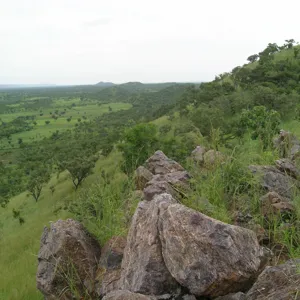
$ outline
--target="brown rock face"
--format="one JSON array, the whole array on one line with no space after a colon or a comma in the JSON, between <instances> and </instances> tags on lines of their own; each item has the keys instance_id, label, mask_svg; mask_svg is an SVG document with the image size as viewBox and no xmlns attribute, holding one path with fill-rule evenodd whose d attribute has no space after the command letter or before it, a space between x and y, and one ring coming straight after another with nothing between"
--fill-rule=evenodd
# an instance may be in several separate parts
<instances>
[{"instance_id":1,"label":"brown rock face","mask_svg":"<svg viewBox=\"0 0 300 300\"><path fill-rule=\"evenodd\" d=\"M162 247L163 258L168 269L177 282L189 289L190 293L197 296L217 297L233 292L243 291L249 287L256 277L261 266L263 256L264 256L263 250L259 245L255 233L247 229L236 226L225 224L179 204L171 204L167 206L161 207L159 221L159 230Z\"/></svg>"},{"instance_id":2,"label":"brown rock face","mask_svg":"<svg viewBox=\"0 0 300 300\"><path fill-rule=\"evenodd\" d=\"M123 257L124 250L126 245L126 238L124 237L117 236L112 238L103 246L100 259L96 277L97 285L96 289L99 296L103 296L112 291L119 289L119 282L121 275L121 265Z\"/></svg>"},{"instance_id":3,"label":"brown rock face","mask_svg":"<svg viewBox=\"0 0 300 300\"><path fill-rule=\"evenodd\" d=\"M65 221L61 220L51 224L50 229L45 227L41 240L41 247L38 255L37 288L42 292L46 299L70 299L74 293L85 296L93 297L94 281L96 269L101 250L97 241L88 234L82 224L73 220L69 219Z\"/></svg>"},{"instance_id":4,"label":"brown rock face","mask_svg":"<svg viewBox=\"0 0 300 300\"><path fill-rule=\"evenodd\" d=\"M153 300L157 299L155 297L147 296L141 294L135 293L133 293L129 291L123 290L118 290L120 291L115 291L110 293L103 298L103 300Z\"/></svg>"},{"instance_id":5,"label":"brown rock face","mask_svg":"<svg viewBox=\"0 0 300 300\"><path fill-rule=\"evenodd\" d=\"M185 171L183 167L179 164L173 160L169 159L162 151L156 151L154 155L149 158L146 162L146 167L153 175L162 174L172 173L178 171Z\"/></svg>"},{"instance_id":6,"label":"brown rock face","mask_svg":"<svg viewBox=\"0 0 300 300\"><path fill-rule=\"evenodd\" d=\"M247 300L295 300L300 299L300 274L299 269L300 263L300 259L295 260L290 260L284 264L279 265L274 267L267 267L261 274L253 286L247 294Z\"/></svg>"},{"instance_id":7,"label":"brown rock face","mask_svg":"<svg viewBox=\"0 0 300 300\"><path fill-rule=\"evenodd\" d=\"M159 213L162 206L167 206L174 202L171 196L167 194L163 194L156 197L151 201L144 201L140 202L133 218L131 227L128 236L122 264L122 268L121 289L128 290L132 292L153 295L161 295L167 293L171 293L178 288L177 282L172 277L165 265L162 255L161 243L159 237L158 227Z\"/></svg>"}]
</instances>

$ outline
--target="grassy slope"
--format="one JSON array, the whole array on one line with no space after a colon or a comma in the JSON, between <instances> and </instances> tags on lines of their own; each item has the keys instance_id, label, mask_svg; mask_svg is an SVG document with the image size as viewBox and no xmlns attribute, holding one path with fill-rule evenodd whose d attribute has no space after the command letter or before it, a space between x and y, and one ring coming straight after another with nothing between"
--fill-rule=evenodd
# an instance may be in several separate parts
<instances>
[{"instance_id":1,"label":"grassy slope","mask_svg":"<svg viewBox=\"0 0 300 300\"><path fill-rule=\"evenodd\" d=\"M66 219L72 215L64 210L55 213L56 209L61 206L63 202L76 197L78 192L74 191L72 184L66 173L62 173L59 177L53 176L51 180L43 190L42 195L37 204L32 197L27 197L27 193L25 192L12 199L6 209L0 208L0 300L37 300L43 298L36 288L35 276L37 268L37 256L40 244L40 239L42 232L44 226L48 226L50 221L55 221L61 218ZM116 171L120 161L121 157L119 153L114 153L106 159L101 159L97 162L94 173L84 183L81 189L86 189L94 183L99 182L99 176L102 170L104 170L112 175L116 178L121 178ZM21 210L21 216L25 219L25 223L21 227L18 221L12 217L12 209ZM50 185L55 185L55 191L53 197L49 189ZM87 227L94 233L93 224L86 223Z\"/></svg>"}]
</instances>

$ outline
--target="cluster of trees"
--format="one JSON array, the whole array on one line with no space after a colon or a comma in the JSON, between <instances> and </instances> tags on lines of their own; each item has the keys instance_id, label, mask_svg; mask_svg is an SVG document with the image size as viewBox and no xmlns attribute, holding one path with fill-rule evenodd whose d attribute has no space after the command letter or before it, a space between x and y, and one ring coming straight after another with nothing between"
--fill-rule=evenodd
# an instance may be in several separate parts
<instances>
[{"instance_id":1,"label":"cluster of trees","mask_svg":"<svg viewBox=\"0 0 300 300\"><path fill-rule=\"evenodd\" d=\"M212 82L202 83L199 87L193 86L188 87L177 105L181 117L190 119L205 137L209 137L212 128L220 128L223 143L234 138L241 138L249 129L253 139L261 139L264 148L271 146L271 138L278 129L280 120L286 120L299 117L300 93L300 56L298 55L300 48L293 39L289 39L281 46L271 43L260 53L248 57L249 63L241 67L236 67L231 72L218 75Z\"/></svg>"}]
</instances>

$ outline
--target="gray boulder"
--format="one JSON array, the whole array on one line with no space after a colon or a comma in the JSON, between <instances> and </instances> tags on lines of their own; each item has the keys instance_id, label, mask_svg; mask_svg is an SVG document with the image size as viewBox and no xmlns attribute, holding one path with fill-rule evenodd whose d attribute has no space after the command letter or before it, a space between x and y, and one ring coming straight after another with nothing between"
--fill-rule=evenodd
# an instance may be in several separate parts
<instances>
[{"instance_id":1,"label":"gray boulder","mask_svg":"<svg viewBox=\"0 0 300 300\"><path fill-rule=\"evenodd\" d=\"M170 205L160 207L159 226L159 231L164 261L168 269L177 282L188 289L190 293L196 296L203 296L212 297L222 296L232 292L243 291L250 287L262 267L265 253L258 243L256 236L254 232L244 228L223 223L179 204L168 204Z\"/></svg>"},{"instance_id":2,"label":"gray boulder","mask_svg":"<svg viewBox=\"0 0 300 300\"><path fill-rule=\"evenodd\" d=\"M173 293L179 286L166 267L163 259L160 239L158 229L158 223L160 210L162 206L167 206L174 202L174 199L168 194L157 195L152 201L144 201L140 202L134 215L127 239L127 244L124 253L124 257L122 263L121 289L128 290L132 292L153 295L162 295L168 293Z\"/></svg>"},{"instance_id":3,"label":"gray boulder","mask_svg":"<svg viewBox=\"0 0 300 300\"><path fill-rule=\"evenodd\" d=\"M117 290L119 291L114 291L106 295L102 300L156 300L156 298L151 296L148 296L137 293L133 293L129 291L125 290Z\"/></svg>"},{"instance_id":4,"label":"gray boulder","mask_svg":"<svg viewBox=\"0 0 300 300\"><path fill-rule=\"evenodd\" d=\"M294 193L295 188L299 187L299 182L293 178L282 172L275 167L271 166L263 166L253 165L249 167L253 174L259 177L261 186L266 190L270 192L276 191L280 196L285 197L291 199Z\"/></svg>"},{"instance_id":5,"label":"gray boulder","mask_svg":"<svg viewBox=\"0 0 300 300\"><path fill-rule=\"evenodd\" d=\"M283 264L276 266L271 267L267 267L260 275L255 283L252 287L247 294L247 300L293 300L300 299L300 274L299 270L300 266L300 259L295 260L290 260Z\"/></svg>"},{"instance_id":6,"label":"gray boulder","mask_svg":"<svg viewBox=\"0 0 300 300\"><path fill-rule=\"evenodd\" d=\"M146 161L145 165L148 170L153 174L155 175L160 174L165 174L174 172L179 171L185 171L183 167L175 161L171 159L168 158L161 150L155 152L153 156L152 156Z\"/></svg>"},{"instance_id":7,"label":"gray boulder","mask_svg":"<svg viewBox=\"0 0 300 300\"><path fill-rule=\"evenodd\" d=\"M97 241L89 235L81 223L68 218L66 221L60 220L51 224L50 229L45 226L41 241L40 251L38 255L37 286L47 300L54 299L69 299L73 296L72 291L76 290L79 295L94 295L94 281L97 265L100 255L101 250ZM72 283L72 289L69 287Z\"/></svg>"}]
</instances>

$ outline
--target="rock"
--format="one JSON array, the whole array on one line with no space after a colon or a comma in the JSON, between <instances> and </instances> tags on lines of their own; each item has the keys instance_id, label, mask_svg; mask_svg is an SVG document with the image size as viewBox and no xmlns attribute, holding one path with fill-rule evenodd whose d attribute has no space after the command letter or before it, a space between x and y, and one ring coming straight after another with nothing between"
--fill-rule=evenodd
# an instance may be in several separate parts
<instances>
[{"instance_id":1,"label":"rock","mask_svg":"<svg viewBox=\"0 0 300 300\"><path fill-rule=\"evenodd\" d=\"M112 238L106 243L102 249L98 267L96 279L97 283L96 290L97 294L102 297L108 293L119 288L119 282L121 275L121 265L123 257L124 250L126 245L126 238L124 237L117 236Z\"/></svg>"},{"instance_id":2,"label":"rock","mask_svg":"<svg viewBox=\"0 0 300 300\"><path fill-rule=\"evenodd\" d=\"M277 193L281 196L291 199L294 193L294 189L299 186L299 182L293 178L285 174L280 171L275 167L271 166L261 166L253 165L249 167L252 173L256 175L260 176L260 183L263 188L268 191L271 192L275 191Z\"/></svg>"},{"instance_id":3,"label":"rock","mask_svg":"<svg viewBox=\"0 0 300 300\"><path fill-rule=\"evenodd\" d=\"M281 197L278 193L274 192L269 192L261 198L262 206L262 212L265 217L270 217L272 218L274 214L278 214L283 215L281 216L288 215L287 216L294 212L295 208L293 204L287 199L283 197Z\"/></svg>"},{"instance_id":4,"label":"rock","mask_svg":"<svg viewBox=\"0 0 300 300\"><path fill-rule=\"evenodd\" d=\"M148 159L145 164L147 169L153 174L155 175L160 174L165 174L174 172L179 171L185 171L183 167L179 164L173 160L169 159L162 151L156 151L155 154Z\"/></svg>"},{"instance_id":5,"label":"rock","mask_svg":"<svg viewBox=\"0 0 300 300\"><path fill-rule=\"evenodd\" d=\"M99 259L101 250L97 241L87 233L82 224L73 220L69 219L65 221L61 220L51 224L50 229L45 226L41 241L41 247L38 255L37 288L42 292L46 299L69 299L72 297L71 290L67 288L72 281L72 287L78 294L85 295L88 290L90 296L93 296L94 282L97 264ZM70 274L75 274L72 279Z\"/></svg>"},{"instance_id":6,"label":"rock","mask_svg":"<svg viewBox=\"0 0 300 300\"><path fill-rule=\"evenodd\" d=\"M117 290L119 291L114 291L105 296L102 300L154 300L157 298L150 296L148 296L137 293L133 293L129 291L125 290Z\"/></svg>"},{"instance_id":7,"label":"rock","mask_svg":"<svg viewBox=\"0 0 300 300\"><path fill-rule=\"evenodd\" d=\"M300 151L300 142L296 137L295 135L290 132L284 130L280 130L280 134L279 135L274 141L274 146L278 151L281 158L289 158L293 160L299 155Z\"/></svg>"},{"instance_id":8,"label":"rock","mask_svg":"<svg viewBox=\"0 0 300 300\"><path fill-rule=\"evenodd\" d=\"M236 293L232 293L225 296L222 296L215 299L216 300L246 300L246 294L242 293L243 292L240 292Z\"/></svg>"},{"instance_id":9,"label":"rock","mask_svg":"<svg viewBox=\"0 0 300 300\"><path fill-rule=\"evenodd\" d=\"M202 146L198 146L192 151L191 156L195 162L201 165L204 163L204 155L207 151L208 150L204 147Z\"/></svg>"},{"instance_id":10,"label":"rock","mask_svg":"<svg viewBox=\"0 0 300 300\"><path fill-rule=\"evenodd\" d=\"M178 198L180 197L179 195L172 187L168 182L164 181L159 181L155 180L155 176L150 182L148 182L144 190L144 198L145 200L150 201L157 195L159 195L165 193L172 195L174 198Z\"/></svg>"},{"instance_id":11,"label":"rock","mask_svg":"<svg viewBox=\"0 0 300 300\"><path fill-rule=\"evenodd\" d=\"M300 173L300 172L291 160L284 158L275 161L276 167L282 172L296 179L299 179Z\"/></svg>"},{"instance_id":12,"label":"rock","mask_svg":"<svg viewBox=\"0 0 300 300\"><path fill-rule=\"evenodd\" d=\"M180 285L188 288L189 292L196 296L216 297L225 295L232 292L243 291L250 287L262 267L264 257L265 253L258 243L255 233L247 229L240 227L223 223L179 204L168 204L170 205L160 207L159 226L159 231L162 248L163 257L167 268Z\"/></svg>"},{"instance_id":13,"label":"rock","mask_svg":"<svg viewBox=\"0 0 300 300\"><path fill-rule=\"evenodd\" d=\"M132 292L153 295L162 295L168 293L172 293L177 290L178 285L166 267L162 256L161 243L159 237L158 227L159 213L162 206L167 206L176 201L168 194L162 194L157 196L151 201L144 201L140 202L133 217L127 240L127 244L124 253L122 265L121 288Z\"/></svg>"},{"instance_id":14,"label":"rock","mask_svg":"<svg viewBox=\"0 0 300 300\"><path fill-rule=\"evenodd\" d=\"M277 266L271 267L267 267L260 275L255 283L252 287L247 294L247 300L293 300L300 299L300 274L299 270L300 264L300 259L295 260L290 260L283 264Z\"/></svg>"},{"instance_id":15,"label":"rock","mask_svg":"<svg viewBox=\"0 0 300 300\"><path fill-rule=\"evenodd\" d=\"M217 165L225 161L225 157L221 152L213 150L208 150L204 155L204 166L209 169L212 168L213 168Z\"/></svg>"},{"instance_id":16,"label":"rock","mask_svg":"<svg viewBox=\"0 0 300 300\"><path fill-rule=\"evenodd\" d=\"M135 184L137 189L139 190L143 190L145 187L148 181L149 181L152 179L153 175L151 172L144 167L143 166L139 166L135 172Z\"/></svg>"}]
</instances>

